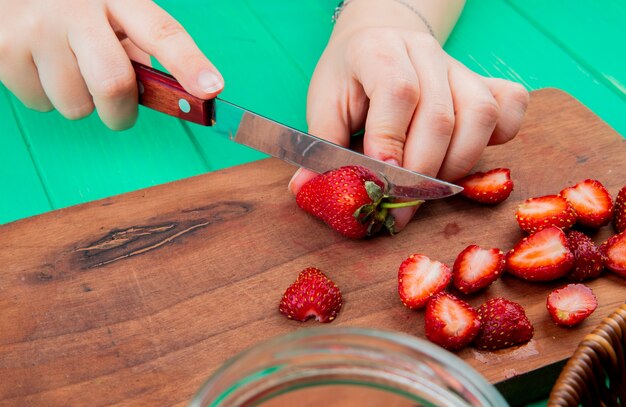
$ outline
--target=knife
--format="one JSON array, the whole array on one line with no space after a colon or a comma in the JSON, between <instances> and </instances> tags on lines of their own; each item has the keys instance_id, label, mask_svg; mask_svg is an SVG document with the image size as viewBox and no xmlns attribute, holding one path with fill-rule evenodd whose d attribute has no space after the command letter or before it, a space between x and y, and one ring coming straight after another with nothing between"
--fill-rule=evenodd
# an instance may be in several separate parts
<instances>
[{"instance_id":1,"label":"knife","mask_svg":"<svg viewBox=\"0 0 626 407\"><path fill-rule=\"evenodd\" d=\"M386 184L388 195L399 198L429 200L447 197L462 191L462 187L397 166L391 165L279 123L219 98L204 100L190 94L170 75L148 66L133 61L139 92L139 103L147 107L178 118L206 126L213 126L216 132L234 141L298 166L320 173L348 165L356 165L365 167L377 174Z\"/></svg>"}]
</instances>

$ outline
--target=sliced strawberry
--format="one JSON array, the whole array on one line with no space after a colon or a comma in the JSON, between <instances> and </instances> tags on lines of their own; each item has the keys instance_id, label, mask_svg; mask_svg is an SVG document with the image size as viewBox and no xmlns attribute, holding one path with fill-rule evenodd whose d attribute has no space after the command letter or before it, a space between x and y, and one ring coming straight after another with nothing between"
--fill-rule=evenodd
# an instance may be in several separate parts
<instances>
[{"instance_id":1,"label":"sliced strawberry","mask_svg":"<svg viewBox=\"0 0 626 407\"><path fill-rule=\"evenodd\" d=\"M619 192L615 200L613 218L615 227L618 232L622 232L626 231L626 186L624 186Z\"/></svg>"},{"instance_id":2,"label":"sliced strawberry","mask_svg":"<svg viewBox=\"0 0 626 407\"><path fill-rule=\"evenodd\" d=\"M611 237L599 247L602 254L604 263L606 268L619 275L626 278L626 231L625 231Z\"/></svg>"},{"instance_id":3,"label":"sliced strawberry","mask_svg":"<svg viewBox=\"0 0 626 407\"><path fill-rule=\"evenodd\" d=\"M293 284L289 286L285 292L279 305L279 312L283 314L288 318L303 322L313 317L320 322L330 322L335 319L342 306L342 297L339 288L325 275L318 268L310 267L303 270Z\"/></svg>"},{"instance_id":4,"label":"sliced strawberry","mask_svg":"<svg viewBox=\"0 0 626 407\"><path fill-rule=\"evenodd\" d=\"M429 300L427 304L425 316L425 333L427 338L432 342L448 350L458 350L463 348L470 344L479 332L481 323L477 312L466 302L446 292L441 292Z\"/></svg>"},{"instance_id":5,"label":"sliced strawberry","mask_svg":"<svg viewBox=\"0 0 626 407\"><path fill-rule=\"evenodd\" d=\"M574 256L574 265L571 271L567 274L567 278L572 281L583 281L587 279L598 277L602 272L604 268L603 259L598 247L594 244L593 240L582 232L571 230L567 234L568 245Z\"/></svg>"},{"instance_id":6,"label":"sliced strawberry","mask_svg":"<svg viewBox=\"0 0 626 407\"><path fill-rule=\"evenodd\" d=\"M548 195L540 197L529 198L519 205L516 212L516 219L521 229L529 233L534 233L548 226L556 226L564 230L569 228L576 222L576 213L566 199L558 195Z\"/></svg>"},{"instance_id":7,"label":"sliced strawberry","mask_svg":"<svg viewBox=\"0 0 626 407\"><path fill-rule=\"evenodd\" d=\"M513 183L510 176L510 170L505 168L496 168L486 172L477 172L469 175L457 181L457 184L463 187L462 195L470 199L481 203L492 204L496 204L501 202L508 198L513 189Z\"/></svg>"},{"instance_id":8,"label":"sliced strawberry","mask_svg":"<svg viewBox=\"0 0 626 407\"><path fill-rule=\"evenodd\" d=\"M398 276L398 290L400 298L404 305L411 309L416 309L424 307L429 299L439 292L444 290L449 283L451 278L451 272L448 266L440 262L431 260L427 256L419 254L413 254L403 261L399 267Z\"/></svg>"},{"instance_id":9,"label":"sliced strawberry","mask_svg":"<svg viewBox=\"0 0 626 407\"><path fill-rule=\"evenodd\" d=\"M574 263L574 257L568 246L567 238L564 232L556 226L550 226L520 240L506 255L506 268L507 272L523 279L533 281L547 281L556 279L565 275L570 271Z\"/></svg>"},{"instance_id":10,"label":"sliced strawberry","mask_svg":"<svg viewBox=\"0 0 626 407\"><path fill-rule=\"evenodd\" d=\"M520 304L498 297L489 300L478 308L478 313L481 320L481 328L474 342L475 346L481 349L494 350L508 347L527 342L533 337L534 329L523 308Z\"/></svg>"},{"instance_id":11,"label":"sliced strawberry","mask_svg":"<svg viewBox=\"0 0 626 407\"><path fill-rule=\"evenodd\" d=\"M583 284L569 284L564 287L553 291L548 295L546 306L549 313L554 322L558 325L571 327L580 323L595 311L598 305L597 299L592 290Z\"/></svg>"},{"instance_id":12,"label":"sliced strawberry","mask_svg":"<svg viewBox=\"0 0 626 407\"><path fill-rule=\"evenodd\" d=\"M611 196L604 186L598 180L587 179L573 186L563 189L559 194L569 201L576 212L577 216L577 223L585 227L598 228L609 223L611 219L613 205Z\"/></svg>"},{"instance_id":13,"label":"sliced strawberry","mask_svg":"<svg viewBox=\"0 0 626 407\"><path fill-rule=\"evenodd\" d=\"M452 276L453 285L460 291L466 294L475 292L488 286L496 280L504 270L505 262L505 258L504 253L498 248L484 249L476 245L470 245L458 255L453 266Z\"/></svg>"}]
</instances>

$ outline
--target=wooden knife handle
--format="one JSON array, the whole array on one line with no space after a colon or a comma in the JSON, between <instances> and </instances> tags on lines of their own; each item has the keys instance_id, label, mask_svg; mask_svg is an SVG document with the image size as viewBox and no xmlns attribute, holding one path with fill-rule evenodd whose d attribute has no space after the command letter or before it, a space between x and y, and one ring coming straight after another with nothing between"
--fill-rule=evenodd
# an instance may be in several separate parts
<instances>
[{"instance_id":1,"label":"wooden knife handle","mask_svg":"<svg viewBox=\"0 0 626 407\"><path fill-rule=\"evenodd\" d=\"M188 121L207 126L212 126L215 122L215 106L214 99L206 100L201 99L194 96L185 91L178 81L172 76L151 67L133 61L132 63L138 84L139 98L138 97L139 104L166 114Z\"/></svg>"}]
</instances>

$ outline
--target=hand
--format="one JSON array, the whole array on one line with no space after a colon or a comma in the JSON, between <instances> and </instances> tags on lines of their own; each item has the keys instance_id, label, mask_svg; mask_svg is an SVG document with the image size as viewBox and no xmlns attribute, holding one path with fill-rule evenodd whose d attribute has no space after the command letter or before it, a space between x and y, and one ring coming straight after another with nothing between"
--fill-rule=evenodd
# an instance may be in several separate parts
<instances>
[{"instance_id":1,"label":"hand","mask_svg":"<svg viewBox=\"0 0 626 407\"><path fill-rule=\"evenodd\" d=\"M28 107L41 111L48 111L55 108L68 119L77 119L87 116L96 108L101 119L110 129L119 130L132 126L137 117L137 87L134 73L129 58L149 64L151 55L157 58L179 81L188 92L200 98L212 98L223 89L223 79L217 70L202 53L182 26L150 0L0 0L0 81Z\"/></svg>"},{"instance_id":2,"label":"hand","mask_svg":"<svg viewBox=\"0 0 626 407\"><path fill-rule=\"evenodd\" d=\"M512 139L519 130L528 102L528 92L520 85L505 80L481 77L445 53L439 44L430 34L404 28L386 27L361 27L334 33L315 70L309 89L307 118L310 133L347 147L352 133L365 127L364 153L378 159L445 180L453 181L468 173L477 162L486 146L504 143ZM292 180L290 187L294 193L315 174L308 171L299 171ZM414 210L395 211L397 230L401 230L412 218Z\"/></svg>"}]
</instances>

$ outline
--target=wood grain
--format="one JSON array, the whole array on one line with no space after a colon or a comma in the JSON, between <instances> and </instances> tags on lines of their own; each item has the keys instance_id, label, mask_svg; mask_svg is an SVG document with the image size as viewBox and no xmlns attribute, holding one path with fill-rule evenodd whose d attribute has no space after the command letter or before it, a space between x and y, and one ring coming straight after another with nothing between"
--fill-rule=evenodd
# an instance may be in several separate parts
<instances>
[{"instance_id":1,"label":"wood grain","mask_svg":"<svg viewBox=\"0 0 626 407\"><path fill-rule=\"evenodd\" d=\"M469 243L509 250L521 236L513 215L516 206L525 198L553 193L584 178L598 178L613 195L626 183L626 141L582 105L560 91L547 89L533 93L524 127L513 143L488 149L477 169L509 166L516 185L511 197L499 206L481 206L457 197L426 204L406 230L394 237L384 236L365 241L348 241L299 209L286 187L294 168L278 160L270 159L37 216L0 227L0 405L184 405L203 382L224 360L266 338L317 324L313 322L302 324L285 319L276 311L281 295L302 268L313 265L325 271L341 287L346 305L332 326L358 326L399 331L423 337L423 312L407 310L398 300L396 275L399 262L412 253L422 253L449 264ZM503 295L524 305L536 329L533 341L523 346L491 353L468 349L457 354L495 383L551 365L568 358L581 338L626 298L626 280L607 273L590 283L599 299L599 309L578 328L566 329L554 326L544 308L548 291L564 283L530 284L506 275L485 292L467 298L475 306L490 297ZM607 226L592 236L596 242L602 242L614 231Z\"/></svg>"}]
</instances>

